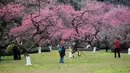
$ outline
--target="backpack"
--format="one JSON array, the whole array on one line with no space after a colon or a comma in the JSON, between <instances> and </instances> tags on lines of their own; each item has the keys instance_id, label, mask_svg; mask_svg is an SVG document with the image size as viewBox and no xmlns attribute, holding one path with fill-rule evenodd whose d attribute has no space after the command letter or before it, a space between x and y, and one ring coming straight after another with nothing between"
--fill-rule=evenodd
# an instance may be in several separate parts
<instances>
[{"instance_id":1,"label":"backpack","mask_svg":"<svg viewBox=\"0 0 130 73\"><path fill-rule=\"evenodd\" d=\"M58 50L59 53L62 53L62 47L59 47Z\"/></svg>"}]
</instances>

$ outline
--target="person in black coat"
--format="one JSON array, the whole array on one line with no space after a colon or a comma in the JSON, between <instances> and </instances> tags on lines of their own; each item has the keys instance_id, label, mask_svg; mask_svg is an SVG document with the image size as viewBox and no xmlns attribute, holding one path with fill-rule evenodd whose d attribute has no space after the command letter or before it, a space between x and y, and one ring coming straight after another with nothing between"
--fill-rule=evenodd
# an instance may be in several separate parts
<instances>
[{"instance_id":1,"label":"person in black coat","mask_svg":"<svg viewBox=\"0 0 130 73\"><path fill-rule=\"evenodd\" d=\"M79 40L75 40L73 46L72 54L75 54L73 53L78 52L78 56L80 56L79 50L78 47L79 49L79 44L80 44Z\"/></svg>"},{"instance_id":2,"label":"person in black coat","mask_svg":"<svg viewBox=\"0 0 130 73\"><path fill-rule=\"evenodd\" d=\"M21 52L19 47L17 50L18 56L18 60L21 60Z\"/></svg>"},{"instance_id":3,"label":"person in black coat","mask_svg":"<svg viewBox=\"0 0 130 73\"><path fill-rule=\"evenodd\" d=\"M60 53L59 51L60 57L60 63L64 63L64 59L65 53L64 41L61 41L59 47L63 48L62 49Z\"/></svg>"},{"instance_id":4,"label":"person in black coat","mask_svg":"<svg viewBox=\"0 0 130 73\"><path fill-rule=\"evenodd\" d=\"M14 45L12 49L13 53L14 60L18 60L18 49L16 45Z\"/></svg>"},{"instance_id":5,"label":"person in black coat","mask_svg":"<svg viewBox=\"0 0 130 73\"><path fill-rule=\"evenodd\" d=\"M14 44L13 48L12 48L14 59L15 60L21 60L21 54L20 50L17 45Z\"/></svg>"}]
</instances>

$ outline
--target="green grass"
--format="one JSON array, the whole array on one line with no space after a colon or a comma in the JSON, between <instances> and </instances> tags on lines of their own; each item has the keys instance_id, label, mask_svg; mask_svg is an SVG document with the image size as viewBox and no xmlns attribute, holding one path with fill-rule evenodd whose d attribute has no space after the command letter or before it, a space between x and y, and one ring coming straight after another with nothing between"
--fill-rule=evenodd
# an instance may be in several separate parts
<instances>
[{"instance_id":1,"label":"green grass","mask_svg":"<svg viewBox=\"0 0 130 73\"><path fill-rule=\"evenodd\" d=\"M22 56L22 60L13 60L13 58L12 56L4 57L5 58L1 61L0 62L0 73L130 73L130 55L123 53L121 53L121 58L114 58L114 54L110 52L106 53L103 49L102 51L98 51L93 53L94 52L88 52L84 51L82 52L86 55L84 56L82 53L80 58L79 56L78 58L77 54L75 54L75 58L69 59L68 56L69 53L67 52L66 51L65 62L64 64L59 64L59 55L57 51L48 52L39 54L30 54L32 65L30 66L26 66L26 61L23 55Z\"/></svg>"}]
</instances>

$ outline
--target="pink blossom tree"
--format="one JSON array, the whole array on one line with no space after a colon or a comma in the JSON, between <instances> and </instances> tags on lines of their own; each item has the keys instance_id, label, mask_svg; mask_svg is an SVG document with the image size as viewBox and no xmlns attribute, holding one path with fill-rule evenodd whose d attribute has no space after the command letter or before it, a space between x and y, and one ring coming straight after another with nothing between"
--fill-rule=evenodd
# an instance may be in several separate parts
<instances>
[{"instance_id":1,"label":"pink blossom tree","mask_svg":"<svg viewBox=\"0 0 130 73\"><path fill-rule=\"evenodd\" d=\"M61 39L75 39L85 40L88 42L94 43L96 40L96 44L97 43L101 42L103 38L108 37L112 40L113 36L112 38L111 35L118 33L114 31L117 29L113 26L125 23L129 23L129 10L127 7L115 6L113 4L107 3L98 2L94 1L89 1L91 2L86 2L86 3L83 8L79 11L75 11L71 5L67 4L60 4L53 2L53 4L48 4L47 6L43 6L42 8L42 3L38 2L35 3L40 5L38 9L37 11L37 9L32 12L27 13L23 16L22 21L22 25L18 27L11 29L11 34L12 34L16 37L20 38L21 39L34 39L32 40L36 43L38 43L42 45L47 43L45 42L51 42L52 40L60 38ZM112 32L113 32L113 34L109 34ZM113 30L111 29L114 28ZM107 32L107 36L106 34ZM33 8L32 9L33 11Z\"/></svg>"},{"instance_id":2,"label":"pink blossom tree","mask_svg":"<svg viewBox=\"0 0 130 73\"><path fill-rule=\"evenodd\" d=\"M103 38L107 37L108 38L112 41L113 37L110 37L114 35L112 34L109 33L114 33L115 36L116 34L116 32L113 32L113 30L112 29L115 25L119 25L123 23L129 23L129 12L130 12L128 8L126 7L120 6L122 5L114 6L114 5L109 3L95 2L90 2L90 3L86 5L82 10L81 8L81 12L72 20L72 24L75 29L75 30L79 36L81 33L82 32L82 38L84 34L86 40L88 41L95 42L92 40L97 40L98 46L100 41L101 42ZM114 28L114 30L118 30L115 28ZM116 26L118 29L120 26L119 27ZM118 32L121 34L119 31ZM107 35L109 34L110 34L111 35ZM91 36L91 41L90 39ZM82 28L82 31L81 30Z\"/></svg>"},{"instance_id":3,"label":"pink blossom tree","mask_svg":"<svg viewBox=\"0 0 130 73\"><path fill-rule=\"evenodd\" d=\"M70 37L71 33L71 31L68 35L66 30L70 30L71 27L66 27L69 26L71 22L72 16L74 16L74 10L71 6L67 5L56 5L56 8L52 7L51 9L47 7L48 8L40 8L40 12L36 12L31 14L27 14L23 17L22 24L21 26L13 28L12 30L11 28L11 34L18 38L23 39L32 39L34 43L31 48L32 50L32 47L35 47L35 44L38 43L41 45L45 44L50 41L52 40L50 39L56 38L62 34L63 32L63 36L60 38L63 39ZM60 34L55 34L55 33L59 33ZM66 18L70 18L70 20L68 19ZM67 19L66 20L66 21L63 20ZM68 11L71 10L70 12ZM64 6L64 10L63 8ZM64 34L65 33L67 34Z\"/></svg>"},{"instance_id":4,"label":"pink blossom tree","mask_svg":"<svg viewBox=\"0 0 130 73\"><path fill-rule=\"evenodd\" d=\"M79 36L81 34L81 36L85 38L86 41L90 42L90 41L92 42L94 40L98 40L99 42L100 36L99 38L99 33L101 32L104 27L105 29L105 26L107 26L106 22L107 22L104 18L104 16L107 12L111 10L112 5L110 4L95 2L91 2L88 4L83 8L81 10L78 16L76 17L72 20L72 24L75 29L75 30ZM80 33L82 32L82 34Z\"/></svg>"},{"instance_id":5,"label":"pink blossom tree","mask_svg":"<svg viewBox=\"0 0 130 73\"><path fill-rule=\"evenodd\" d=\"M1 26L0 24L1 32L0 30L1 36L0 34L1 38L1 41L0 39L1 43L2 44L6 44L10 41L8 41L9 39L8 35L9 31L12 27L12 26L16 26L16 23L19 23L19 26L21 21L22 15L22 13L24 9L24 5L23 7L22 4L16 3L11 2L11 3L3 5L4 4L0 4L1 8L0 6L0 22Z\"/></svg>"},{"instance_id":6,"label":"pink blossom tree","mask_svg":"<svg viewBox=\"0 0 130 73\"><path fill-rule=\"evenodd\" d=\"M121 38L123 47L121 47L126 49L126 46L128 49L128 45L126 45L129 41L129 26L130 18L129 20L130 15L130 11L129 8L118 5L117 7L112 9L107 15L106 13L106 17L110 22L111 20L111 25L113 25L113 29L110 31L112 31L110 35L111 35L111 40L113 40L113 38L117 36Z\"/></svg>"}]
</instances>

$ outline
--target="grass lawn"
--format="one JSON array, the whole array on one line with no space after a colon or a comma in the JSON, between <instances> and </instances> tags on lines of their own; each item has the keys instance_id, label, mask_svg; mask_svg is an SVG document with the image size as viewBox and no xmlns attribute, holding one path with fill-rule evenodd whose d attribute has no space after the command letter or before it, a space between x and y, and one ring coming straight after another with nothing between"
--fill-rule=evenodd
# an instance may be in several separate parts
<instances>
[{"instance_id":1,"label":"grass lawn","mask_svg":"<svg viewBox=\"0 0 130 73\"><path fill-rule=\"evenodd\" d=\"M126 53L121 53L121 58L114 58L114 54L110 52L106 53L105 50L101 50L103 51L92 52L84 51L82 52L86 55L81 54L81 57L78 57L76 53L75 56L75 58L69 59L68 56L69 53L67 52L66 51L65 62L64 64L59 64L59 55L57 51L48 52L44 52L40 54L34 53L36 54L30 54L32 65L30 66L26 66L26 61L24 56L22 54L22 60L13 60L13 56L7 56L1 61L0 62L0 73L130 73L130 55L129 55Z\"/></svg>"}]
</instances>

